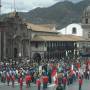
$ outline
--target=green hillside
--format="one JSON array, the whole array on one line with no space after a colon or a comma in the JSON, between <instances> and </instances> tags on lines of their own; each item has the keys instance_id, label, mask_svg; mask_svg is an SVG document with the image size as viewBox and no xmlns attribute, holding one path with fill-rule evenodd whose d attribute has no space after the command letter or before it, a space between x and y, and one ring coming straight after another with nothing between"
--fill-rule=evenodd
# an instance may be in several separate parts
<instances>
[{"instance_id":1,"label":"green hillside","mask_svg":"<svg viewBox=\"0 0 90 90\"><path fill-rule=\"evenodd\" d=\"M74 3L67 1L57 3L54 5L50 7L46 8L37 8L26 13L19 13L21 17L23 17L26 21L31 22L37 24L44 24L48 23L55 24L58 26L56 27L62 28L67 25L74 22L76 23L80 23L81 22L81 18L84 8L86 8L89 4L90 6L90 0L84 0L78 3Z\"/></svg>"}]
</instances>

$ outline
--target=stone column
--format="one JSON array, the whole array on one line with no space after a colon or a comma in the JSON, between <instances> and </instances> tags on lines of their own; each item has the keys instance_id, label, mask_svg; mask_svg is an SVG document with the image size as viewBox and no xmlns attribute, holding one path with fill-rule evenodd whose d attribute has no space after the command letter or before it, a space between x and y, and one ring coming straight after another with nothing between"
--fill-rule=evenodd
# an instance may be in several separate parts
<instances>
[{"instance_id":1,"label":"stone column","mask_svg":"<svg viewBox=\"0 0 90 90\"><path fill-rule=\"evenodd\" d=\"M4 58L4 32L1 32L1 60L5 59Z\"/></svg>"},{"instance_id":2,"label":"stone column","mask_svg":"<svg viewBox=\"0 0 90 90\"><path fill-rule=\"evenodd\" d=\"M4 31L4 44L3 53L5 59L6 57L6 33Z\"/></svg>"},{"instance_id":3,"label":"stone column","mask_svg":"<svg viewBox=\"0 0 90 90\"><path fill-rule=\"evenodd\" d=\"M23 41L21 41L21 56L23 56Z\"/></svg>"},{"instance_id":4,"label":"stone column","mask_svg":"<svg viewBox=\"0 0 90 90\"><path fill-rule=\"evenodd\" d=\"M29 56L30 60L32 58L31 55L32 57L31 48L31 39L29 39Z\"/></svg>"},{"instance_id":5,"label":"stone column","mask_svg":"<svg viewBox=\"0 0 90 90\"><path fill-rule=\"evenodd\" d=\"M14 39L12 39L12 43L11 47L12 45L11 52L11 56L13 59L14 55Z\"/></svg>"},{"instance_id":6,"label":"stone column","mask_svg":"<svg viewBox=\"0 0 90 90\"><path fill-rule=\"evenodd\" d=\"M0 33L0 61L1 59L1 31Z\"/></svg>"}]
</instances>

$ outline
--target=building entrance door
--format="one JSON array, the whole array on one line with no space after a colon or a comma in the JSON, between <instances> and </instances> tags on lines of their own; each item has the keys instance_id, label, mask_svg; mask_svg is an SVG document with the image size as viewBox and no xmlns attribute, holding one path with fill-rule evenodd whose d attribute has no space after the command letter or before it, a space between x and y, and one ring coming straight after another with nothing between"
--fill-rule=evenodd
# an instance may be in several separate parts
<instances>
[{"instance_id":1,"label":"building entrance door","mask_svg":"<svg viewBox=\"0 0 90 90\"><path fill-rule=\"evenodd\" d=\"M41 59L41 57L40 53L34 53L33 57L34 61L37 61L35 62L40 63Z\"/></svg>"},{"instance_id":2,"label":"building entrance door","mask_svg":"<svg viewBox=\"0 0 90 90\"><path fill-rule=\"evenodd\" d=\"M17 48L14 48L14 58L16 58L18 53L17 50Z\"/></svg>"}]
</instances>

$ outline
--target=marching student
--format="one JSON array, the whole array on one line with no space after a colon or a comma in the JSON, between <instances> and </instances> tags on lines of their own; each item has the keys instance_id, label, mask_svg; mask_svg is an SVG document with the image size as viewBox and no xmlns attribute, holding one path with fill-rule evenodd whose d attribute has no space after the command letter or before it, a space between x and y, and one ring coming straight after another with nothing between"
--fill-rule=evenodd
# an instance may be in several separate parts
<instances>
[{"instance_id":1,"label":"marching student","mask_svg":"<svg viewBox=\"0 0 90 90\"><path fill-rule=\"evenodd\" d=\"M12 87L14 87L15 77L16 76L12 73L11 79L12 81Z\"/></svg>"},{"instance_id":2,"label":"marching student","mask_svg":"<svg viewBox=\"0 0 90 90\"><path fill-rule=\"evenodd\" d=\"M27 88L30 87L31 79L31 75L27 74L25 78L26 82L26 86Z\"/></svg>"},{"instance_id":3,"label":"marching student","mask_svg":"<svg viewBox=\"0 0 90 90\"><path fill-rule=\"evenodd\" d=\"M47 88L48 80L48 76L44 75L46 76L43 76L42 81L43 79L43 90L46 90Z\"/></svg>"},{"instance_id":4,"label":"marching student","mask_svg":"<svg viewBox=\"0 0 90 90\"><path fill-rule=\"evenodd\" d=\"M37 90L40 90L41 88L41 82L39 78L36 80Z\"/></svg>"},{"instance_id":5,"label":"marching student","mask_svg":"<svg viewBox=\"0 0 90 90\"><path fill-rule=\"evenodd\" d=\"M79 90L83 90L82 89L83 80L82 77L79 77Z\"/></svg>"},{"instance_id":6,"label":"marching student","mask_svg":"<svg viewBox=\"0 0 90 90\"><path fill-rule=\"evenodd\" d=\"M10 75L7 71L6 80L7 80L7 84L9 87L10 79Z\"/></svg>"},{"instance_id":7,"label":"marching student","mask_svg":"<svg viewBox=\"0 0 90 90\"><path fill-rule=\"evenodd\" d=\"M67 78L65 77L63 77L62 81L63 79L63 82L64 90L66 90Z\"/></svg>"},{"instance_id":8,"label":"marching student","mask_svg":"<svg viewBox=\"0 0 90 90\"><path fill-rule=\"evenodd\" d=\"M19 80L20 86L20 90L22 90L23 83L23 79L21 75Z\"/></svg>"}]
</instances>

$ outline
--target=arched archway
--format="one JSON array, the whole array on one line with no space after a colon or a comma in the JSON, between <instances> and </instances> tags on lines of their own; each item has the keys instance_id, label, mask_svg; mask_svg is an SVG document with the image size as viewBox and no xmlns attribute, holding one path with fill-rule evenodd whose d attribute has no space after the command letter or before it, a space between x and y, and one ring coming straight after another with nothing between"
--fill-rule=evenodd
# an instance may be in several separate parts
<instances>
[{"instance_id":1,"label":"arched archway","mask_svg":"<svg viewBox=\"0 0 90 90\"><path fill-rule=\"evenodd\" d=\"M41 59L41 57L40 53L34 53L33 58L35 62L40 63Z\"/></svg>"}]
</instances>

